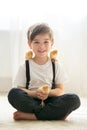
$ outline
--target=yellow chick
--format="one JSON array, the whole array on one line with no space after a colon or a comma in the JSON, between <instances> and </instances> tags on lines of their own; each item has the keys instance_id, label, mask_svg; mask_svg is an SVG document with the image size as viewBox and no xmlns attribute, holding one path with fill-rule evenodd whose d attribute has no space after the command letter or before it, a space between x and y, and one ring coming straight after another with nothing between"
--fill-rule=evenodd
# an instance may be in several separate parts
<instances>
[{"instance_id":1,"label":"yellow chick","mask_svg":"<svg viewBox=\"0 0 87 130\"><path fill-rule=\"evenodd\" d=\"M42 87L38 88L42 93L47 94L49 93L51 88L47 85L43 85L45 86L40 86ZM46 105L45 104L43 100L42 99L41 105L42 107Z\"/></svg>"},{"instance_id":2,"label":"yellow chick","mask_svg":"<svg viewBox=\"0 0 87 130\"><path fill-rule=\"evenodd\" d=\"M25 59L28 60L32 58L33 54L33 52L32 51L28 51L25 55Z\"/></svg>"},{"instance_id":3,"label":"yellow chick","mask_svg":"<svg viewBox=\"0 0 87 130\"><path fill-rule=\"evenodd\" d=\"M54 51L50 52L50 57L52 60L56 60L57 59L58 51L59 50L52 50Z\"/></svg>"},{"instance_id":4,"label":"yellow chick","mask_svg":"<svg viewBox=\"0 0 87 130\"><path fill-rule=\"evenodd\" d=\"M50 87L47 85L43 85L45 86L41 86L40 88L37 88L43 92L41 93L48 94L50 91Z\"/></svg>"}]
</instances>

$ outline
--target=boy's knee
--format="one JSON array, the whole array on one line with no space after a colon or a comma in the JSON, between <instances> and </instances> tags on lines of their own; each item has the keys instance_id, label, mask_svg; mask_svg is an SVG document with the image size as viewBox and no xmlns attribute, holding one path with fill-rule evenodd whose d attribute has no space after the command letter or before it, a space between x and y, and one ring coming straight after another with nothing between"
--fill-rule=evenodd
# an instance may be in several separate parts
<instances>
[{"instance_id":1,"label":"boy's knee","mask_svg":"<svg viewBox=\"0 0 87 130\"><path fill-rule=\"evenodd\" d=\"M14 96L17 91L17 88L13 88L9 91L8 96L9 97L10 97Z\"/></svg>"},{"instance_id":2,"label":"boy's knee","mask_svg":"<svg viewBox=\"0 0 87 130\"><path fill-rule=\"evenodd\" d=\"M67 100L70 102L68 102L70 106L72 109L73 110L74 110L80 107L80 103L81 104L79 96L75 94L68 94L67 97L68 95Z\"/></svg>"},{"instance_id":3,"label":"boy's knee","mask_svg":"<svg viewBox=\"0 0 87 130\"><path fill-rule=\"evenodd\" d=\"M73 94L73 102L75 102L76 106L76 108L79 108L81 104L79 96L75 94Z\"/></svg>"},{"instance_id":4,"label":"boy's knee","mask_svg":"<svg viewBox=\"0 0 87 130\"><path fill-rule=\"evenodd\" d=\"M9 102L16 98L17 94L19 89L17 88L13 88L9 91L8 96L8 98Z\"/></svg>"}]
</instances>

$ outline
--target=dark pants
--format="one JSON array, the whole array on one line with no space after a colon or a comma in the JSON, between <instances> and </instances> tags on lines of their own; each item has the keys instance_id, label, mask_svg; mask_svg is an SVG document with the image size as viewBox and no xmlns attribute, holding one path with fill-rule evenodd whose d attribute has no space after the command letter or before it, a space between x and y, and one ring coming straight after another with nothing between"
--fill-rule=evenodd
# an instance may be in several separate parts
<instances>
[{"instance_id":1,"label":"dark pants","mask_svg":"<svg viewBox=\"0 0 87 130\"><path fill-rule=\"evenodd\" d=\"M80 106L80 101L79 97L75 94L65 94L61 96L51 97L50 97L43 102L45 102L45 106L42 108L41 104L41 100L34 98L30 96L25 92L23 90L16 88L12 88L14 89L11 89L8 95L8 99L11 105L18 110L24 112L29 113L33 113L35 114L37 119L40 120L59 120L63 118L65 116L69 114Z\"/></svg>"}]
</instances>

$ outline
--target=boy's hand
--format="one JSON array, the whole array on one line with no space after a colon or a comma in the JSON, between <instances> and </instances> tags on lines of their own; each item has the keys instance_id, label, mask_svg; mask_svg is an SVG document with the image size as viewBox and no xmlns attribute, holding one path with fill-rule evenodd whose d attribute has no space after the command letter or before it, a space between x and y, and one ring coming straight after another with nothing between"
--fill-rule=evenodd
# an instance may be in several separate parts
<instances>
[{"instance_id":1,"label":"boy's hand","mask_svg":"<svg viewBox=\"0 0 87 130\"><path fill-rule=\"evenodd\" d=\"M38 99L44 100L48 98L49 93L44 93L39 89L36 90L36 95Z\"/></svg>"}]
</instances>

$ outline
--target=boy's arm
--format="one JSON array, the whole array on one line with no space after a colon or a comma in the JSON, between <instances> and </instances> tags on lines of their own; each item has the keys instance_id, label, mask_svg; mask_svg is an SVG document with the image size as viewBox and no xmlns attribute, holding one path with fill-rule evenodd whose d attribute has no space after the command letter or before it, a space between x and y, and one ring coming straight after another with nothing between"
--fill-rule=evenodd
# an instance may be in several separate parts
<instances>
[{"instance_id":1,"label":"boy's arm","mask_svg":"<svg viewBox=\"0 0 87 130\"><path fill-rule=\"evenodd\" d=\"M64 94L64 84L61 83L61 84L56 85L55 89L51 89L49 93L50 94L46 94L49 95L45 97L47 97L50 96L48 97L56 96L60 96ZM38 93L37 92L39 91L35 90L30 90L20 86L17 87L26 92L31 96L35 98L38 98ZM39 96L39 98L40 98L40 97Z\"/></svg>"},{"instance_id":2,"label":"boy's arm","mask_svg":"<svg viewBox=\"0 0 87 130\"><path fill-rule=\"evenodd\" d=\"M55 89L51 89L49 94L50 98L52 96L59 96L64 94L64 84L62 83L57 85L56 85Z\"/></svg>"},{"instance_id":3,"label":"boy's arm","mask_svg":"<svg viewBox=\"0 0 87 130\"><path fill-rule=\"evenodd\" d=\"M27 89L24 87L18 86L18 88L24 91L30 95L30 96L35 97L36 97L36 90L32 90L32 91L28 89Z\"/></svg>"}]
</instances>

